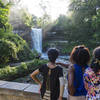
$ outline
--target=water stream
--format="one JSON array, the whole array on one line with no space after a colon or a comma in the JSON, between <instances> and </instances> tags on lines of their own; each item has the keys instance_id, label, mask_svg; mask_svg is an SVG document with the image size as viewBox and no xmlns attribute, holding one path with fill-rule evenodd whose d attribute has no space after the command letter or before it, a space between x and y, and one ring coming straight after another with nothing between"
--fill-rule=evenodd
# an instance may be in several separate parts
<instances>
[{"instance_id":1,"label":"water stream","mask_svg":"<svg viewBox=\"0 0 100 100\"><path fill-rule=\"evenodd\" d=\"M37 51L38 53L42 53L42 29L32 28L32 32L31 33L33 44L33 48L32 49Z\"/></svg>"}]
</instances>

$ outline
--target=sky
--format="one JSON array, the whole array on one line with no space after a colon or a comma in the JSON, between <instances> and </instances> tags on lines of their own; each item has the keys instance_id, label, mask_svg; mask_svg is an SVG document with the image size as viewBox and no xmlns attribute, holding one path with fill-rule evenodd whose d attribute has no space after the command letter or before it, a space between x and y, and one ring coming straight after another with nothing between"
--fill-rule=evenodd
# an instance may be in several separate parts
<instances>
[{"instance_id":1,"label":"sky","mask_svg":"<svg viewBox=\"0 0 100 100\"><path fill-rule=\"evenodd\" d=\"M61 14L67 14L68 10L68 6L70 2L69 1L69 0L23 0L23 3L22 3L26 8L27 6L28 11L32 14L37 15L35 16L39 17L43 16L43 12L44 13L39 4L40 4L41 1L44 2L41 4L46 6L46 12L51 16L52 20L54 20Z\"/></svg>"}]
</instances>

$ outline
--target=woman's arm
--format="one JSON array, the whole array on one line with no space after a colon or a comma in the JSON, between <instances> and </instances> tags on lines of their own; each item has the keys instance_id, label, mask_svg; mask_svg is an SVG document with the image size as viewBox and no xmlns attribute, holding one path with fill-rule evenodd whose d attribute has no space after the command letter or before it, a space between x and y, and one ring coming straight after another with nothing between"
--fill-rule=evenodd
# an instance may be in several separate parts
<instances>
[{"instance_id":1,"label":"woman's arm","mask_svg":"<svg viewBox=\"0 0 100 100\"><path fill-rule=\"evenodd\" d=\"M36 83L40 85L41 88L41 82L40 81L36 76L38 73L39 75L39 69L38 69L34 71L30 76Z\"/></svg>"},{"instance_id":2,"label":"woman's arm","mask_svg":"<svg viewBox=\"0 0 100 100\"><path fill-rule=\"evenodd\" d=\"M73 96L75 92L74 83L74 67L72 66L70 66L68 73L68 88L70 95L72 95Z\"/></svg>"},{"instance_id":3,"label":"woman's arm","mask_svg":"<svg viewBox=\"0 0 100 100\"><path fill-rule=\"evenodd\" d=\"M59 62L55 63L58 65L64 66L62 67L69 68L67 67L71 64L66 64Z\"/></svg>"},{"instance_id":4,"label":"woman's arm","mask_svg":"<svg viewBox=\"0 0 100 100\"><path fill-rule=\"evenodd\" d=\"M59 99L57 100L62 100L64 91L64 84L65 86L64 78L62 77L59 78L60 84L60 92Z\"/></svg>"}]
</instances>

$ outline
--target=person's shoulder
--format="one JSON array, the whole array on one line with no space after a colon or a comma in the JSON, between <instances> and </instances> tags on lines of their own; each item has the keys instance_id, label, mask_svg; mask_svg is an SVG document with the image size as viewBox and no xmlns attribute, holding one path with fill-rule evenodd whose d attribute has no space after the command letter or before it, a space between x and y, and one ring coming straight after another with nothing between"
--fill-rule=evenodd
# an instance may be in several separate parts
<instances>
[{"instance_id":1,"label":"person's shoulder","mask_svg":"<svg viewBox=\"0 0 100 100\"><path fill-rule=\"evenodd\" d=\"M42 67L44 68L48 68L48 65L47 64L43 64Z\"/></svg>"},{"instance_id":2,"label":"person's shoulder","mask_svg":"<svg viewBox=\"0 0 100 100\"><path fill-rule=\"evenodd\" d=\"M86 69L84 74L87 75L89 75L90 76L94 74L93 70L91 70L93 69L89 67L87 68Z\"/></svg>"},{"instance_id":3,"label":"person's shoulder","mask_svg":"<svg viewBox=\"0 0 100 100\"><path fill-rule=\"evenodd\" d=\"M39 69L43 69L47 68L47 64L42 64L44 65L39 66Z\"/></svg>"},{"instance_id":4,"label":"person's shoulder","mask_svg":"<svg viewBox=\"0 0 100 100\"><path fill-rule=\"evenodd\" d=\"M63 77L63 68L60 66L56 66L56 70L58 77Z\"/></svg>"},{"instance_id":5,"label":"person's shoulder","mask_svg":"<svg viewBox=\"0 0 100 100\"><path fill-rule=\"evenodd\" d=\"M93 71L92 68L89 67L85 69L85 73L88 73Z\"/></svg>"}]
</instances>

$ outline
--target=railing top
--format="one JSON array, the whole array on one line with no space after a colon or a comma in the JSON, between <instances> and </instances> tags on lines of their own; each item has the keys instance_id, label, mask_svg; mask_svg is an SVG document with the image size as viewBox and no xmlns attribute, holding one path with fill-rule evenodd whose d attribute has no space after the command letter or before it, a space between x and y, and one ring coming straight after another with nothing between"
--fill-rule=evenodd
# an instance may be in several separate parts
<instances>
[{"instance_id":1,"label":"railing top","mask_svg":"<svg viewBox=\"0 0 100 100\"><path fill-rule=\"evenodd\" d=\"M0 90L3 90L1 91L0 92L1 94L2 92L6 94L6 93L9 94L13 93L14 95L14 93L18 95L24 95L22 96L26 95L24 96L30 95L34 95L32 94L39 95L40 95L39 90L39 85L31 84L24 83L12 82L4 81L0 80ZM65 89L63 97L66 98L67 97L67 93L66 89ZM8 91L9 91L9 92L8 93Z\"/></svg>"}]
</instances>

